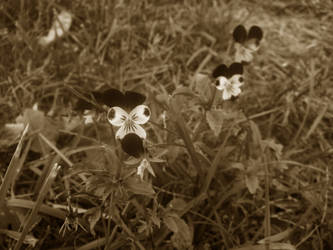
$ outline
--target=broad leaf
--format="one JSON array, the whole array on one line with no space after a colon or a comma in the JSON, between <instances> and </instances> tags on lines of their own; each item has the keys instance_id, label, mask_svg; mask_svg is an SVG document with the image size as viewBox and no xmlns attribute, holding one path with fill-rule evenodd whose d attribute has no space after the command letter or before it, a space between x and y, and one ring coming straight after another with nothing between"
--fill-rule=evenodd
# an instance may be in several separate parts
<instances>
[{"instance_id":1,"label":"broad leaf","mask_svg":"<svg viewBox=\"0 0 333 250\"><path fill-rule=\"evenodd\" d=\"M187 249L192 246L193 237L193 233L190 228L185 221L176 214L174 213L167 213L165 217L163 219L164 222L168 228L168 229L174 233L172 237L171 236L171 240L176 249Z\"/></svg>"},{"instance_id":2,"label":"broad leaf","mask_svg":"<svg viewBox=\"0 0 333 250\"><path fill-rule=\"evenodd\" d=\"M264 149L268 148L274 151L275 155L277 159L280 159L282 155L283 145L279 144L274 141L274 139L267 139L262 141L263 149L266 150Z\"/></svg>"},{"instance_id":3,"label":"broad leaf","mask_svg":"<svg viewBox=\"0 0 333 250\"><path fill-rule=\"evenodd\" d=\"M90 226L90 232L95 236L96 234L94 230L94 228L98 221L100 220L101 216L101 209L98 207L97 207L90 209L86 214L86 215L89 214L88 219Z\"/></svg>"},{"instance_id":4,"label":"broad leaf","mask_svg":"<svg viewBox=\"0 0 333 250\"><path fill-rule=\"evenodd\" d=\"M179 198L175 198L169 202L168 207L175 210L180 210L180 211L184 209L185 208L187 204L183 199Z\"/></svg>"},{"instance_id":5,"label":"broad leaf","mask_svg":"<svg viewBox=\"0 0 333 250\"><path fill-rule=\"evenodd\" d=\"M253 174L247 174L249 175L245 175L245 182L248 189L251 194L255 194L257 189L259 188L259 180L257 176Z\"/></svg>"},{"instance_id":6,"label":"broad leaf","mask_svg":"<svg viewBox=\"0 0 333 250\"><path fill-rule=\"evenodd\" d=\"M211 80L209 76L201 73L198 73L193 76L194 86L194 91L198 93L203 102L208 102L212 97L212 95Z\"/></svg>"},{"instance_id":7,"label":"broad leaf","mask_svg":"<svg viewBox=\"0 0 333 250\"><path fill-rule=\"evenodd\" d=\"M134 177L131 177L127 178L125 183L124 184L124 185L127 189L133 193L147 196L151 196L155 194L155 192L151 184L143 181L139 180L139 178Z\"/></svg>"},{"instance_id":8,"label":"broad leaf","mask_svg":"<svg viewBox=\"0 0 333 250\"><path fill-rule=\"evenodd\" d=\"M211 110L206 112L206 119L209 126L213 132L215 136L219 136L220 133L222 128L223 123L225 116L225 112L222 110Z\"/></svg>"}]
</instances>

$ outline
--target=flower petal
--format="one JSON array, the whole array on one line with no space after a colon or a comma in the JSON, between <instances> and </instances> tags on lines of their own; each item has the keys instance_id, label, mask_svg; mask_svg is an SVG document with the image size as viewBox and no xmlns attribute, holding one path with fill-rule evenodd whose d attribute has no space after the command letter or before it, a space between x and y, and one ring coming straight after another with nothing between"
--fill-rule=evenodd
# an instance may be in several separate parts
<instances>
[{"instance_id":1,"label":"flower petal","mask_svg":"<svg viewBox=\"0 0 333 250\"><path fill-rule=\"evenodd\" d=\"M252 53L258 50L259 48L259 44L255 39L251 39L247 41L244 45L244 47L252 52Z\"/></svg>"},{"instance_id":2,"label":"flower petal","mask_svg":"<svg viewBox=\"0 0 333 250\"><path fill-rule=\"evenodd\" d=\"M53 24L52 30L53 28L56 32L56 35L59 37L61 37L64 33L68 31L71 25L72 21L72 17L70 13L66 11L62 11L56 18L55 22Z\"/></svg>"},{"instance_id":3,"label":"flower petal","mask_svg":"<svg viewBox=\"0 0 333 250\"><path fill-rule=\"evenodd\" d=\"M249 39L256 39L259 43L260 41L263 37L263 33L262 29L258 26L255 25L251 27L249 31L248 38Z\"/></svg>"},{"instance_id":4,"label":"flower petal","mask_svg":"<svg viewBox=\"0 0 333 250\"><path fill-rule=\"evenodd\" d=\"M241 63L235 62L236 63L232 63L229 67L229 72L231 77L232 76L238 74L240 75L243 74L243 65Z\"/></svg>"},{"instance_id":5,"label":"flower petal","mask_svg":"<svg viewBox=\"0 0 333 250\"><path fill-rule=\"evenodd\" d=\"M251 62L253 59L252 50L246 48L240 45L236 47L235 60L236 61L240 63L245 62Z\"/></svg>"},{"instance_id":6,"label":"flower petal","mask_svg":"<svg viewBox=\"0 0 333 250\"><path fill-rule=\"evenodd\" d=\"M44 36L39 39L39 44L43 46L46 46L52 42L58 37L62 37L66 31L67 32L69 30L72 22L72 17L70 13L66 11L62 11L61 13L57 15L54 21L50 30L49 31L47 36Z\"/></svg>"},{"instance_id":7,"label":"flower petal","mask_svg":"<svg viewBox=\"0 0 333 250\"><path fill-rule=\"evenodd\" d=\"M120 91L114 88L110 88L106 90L101 92L99 91L93 91L92 94L98 103L102 105L102 104L106 105L110 107L120 107L125 108L123 107L125 96L124 98L124 94Z\"/></svg>"},{"instance_id":8,"label":"flower petal","mask_svg":"<svg viewBox=\"0 0 333 250\"><path fill-rule=\"evenodd\" d=\"M115 126L123 126L125 122L129 117L128 113L126 111L119 107L113 107L109 109L107 116L107 118L110 123L111 124Z\"/></svg>"},{"instance_id":9,"label":"flower petal","mask_svg":"<svg viewBox=\"0 0 333 250\"><path fill-rule=\"evenodd\" d=\"M231 84L236 87L239 87L243 85L244 81L243 76L239 74L235 74L237 75L233 75L230 80Z\"/></svg>"},{"instance_id":10,"label":"flower petal","mask_svg":"<svg viewBox=\"0 0 333 250\"><path fill-rule=\"evenodd\" d=\"M124 95L125 103L124 102L125 107L123 108L126 108L130 110L134 109L137 106L142 104L146 100L146 96L143 95L137 92L133 91L126 91Z\"/></svg>"},{"instance_id":11,"label":"flower petal","mask_svg":"<svg viewBox=\"0 0 333 250\"><path fill-rule=\"evenodd\" d=\"M117 131L115 135L116 139L120 139L121 140L128 134L129 130L128 131L124 125L120 127Z\"/></svg>"},{"instance_id":12,"label":"flower petal","mask_svg":"<svg viewBox=\"0 0 333 250\"><path fill-rule=\"evenodd\" d=\"M149 107L145 105L138 105L131 111L129 115L130 119L136 123L137 124L142 124L146 123L149 119L151 114Z\"/></svg>"},{"instance_id":13,"label":"flower petal","mask_svg":"<svg viewBox=\"0 0 333 250\"><path fill-rule=\"evenodd\" d=\"M225 89L223 92L222 97L223 100L229 100L230 99L232 95L230 91Z\"/></svg>"},{"instance_id":14,"label":"flower petal","mask_svg":"<svg viewBox=\"0 0 333 250\"><path fill-rule=\"evenodd\" d=\"M139 158L144 153L143 140L137 135L133 133L129 133L121 140L121 144L123 151L132 156L136 158Z\"/></svg>"},{"instance_id":15,"label":"flower petal","mask_svg":"<svg viewBox=\"0 0 333 250\"><path fill-rule=\"evenodd\" d=\"M139 125L136 124L132 127L131 131L138 135L140 138L145 139L146 139L146 131Z\"/></svg>"},{"instance_id":16,"label":"flower petal","mask_svg":"<svg viewBox=\"0 0 333 250\"><path fill-rule=\"evenodd\" d=\"M213 70L212 75L215 78L222 76L223 76L227 77L228 73L228 68L225 64L221 64L219 65Z\"/></svg>"},{"instance_id":17,"label":"flower petal","mask_svg":"<svg viewBox=\"0 0 333 250\"><path fill-rule=\"evenodd\" d=\"M222 91L223 90L225 89L228 84L230 84L228 79L225 77L222 76L217 79L217 83L216 87L217 89Z\"/></svg>"},{"instance_id":18,"label":"flower petal","mask_svg":"<svg viewBox=\"0 0 333 250\"><path fill-rule=\"evenodd\" d=\"M233 37L235 42L241 43L245 42L245 41L247 38L247 32L244 26L243 25L239 25L234 29L233 33Z\"/></svg>"},{"instance_id":19,"label":"flower petal","mask_svg":"<svg viewBox=\"0 0 333 250\"><path fill-rule=\"evenodd\" d=\"M238 96L241 92L241 88L240 90L239 86L232 86L230 90L230 94L233 96Z\"/></svg>"},{"instance_id":20,"label":"flower petal","mask_svg":"<svg viewBox=\"0 0 333 250\"><path fill-rule=\"evenodd\" d=\"M126 121L117 131L116 134L116 138L122 140L127 134L132 133L136 134L138 136L143 139L146 139L146 133L144 129L141 126L130 121Z\"/></svg>"}]
</instances>

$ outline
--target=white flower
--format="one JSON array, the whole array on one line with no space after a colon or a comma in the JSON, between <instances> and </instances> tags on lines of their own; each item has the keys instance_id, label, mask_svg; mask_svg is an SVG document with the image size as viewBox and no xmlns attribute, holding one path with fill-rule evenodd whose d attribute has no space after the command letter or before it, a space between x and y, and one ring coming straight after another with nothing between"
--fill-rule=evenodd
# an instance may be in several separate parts
<instances>
[{"instance_id":1,"label":"white flower","mask_svg":"<svg viewBox=\"0 0 333 250\"><path fill-rule=\"evenodd\" d=\"M233 96L237 96L241 93L241 89L240 88L243 84L243 79L242 75L238 74L234 75L231 78L227 79L226 77L222 76L218 77L217 82L218 80L218 85L215 87L219 90L223 92L222 95L223 100L228 100Z\"/></svg>"},{"instance_id":2,"label":"white flower","mask_svg":"<svg viewBox=\"0 0 333 250\"><path fill-rule=\"evenodd\" d=\"M250 48L252 47L245 47L241 44L235 44L235 48L236 52L235 53L235 61L238 62L251 62L253 59L253 53L257 50Z\"/></svg>"},{"instance_id":3,"label":"white flower","mask_svg":"<svg viewBox=\"0 0 333 250\"><path fill-rule=\"evenodd\" d=\"M139 125L145 124L149 120L151 112L149 108L145 105L138 105L128 114L125 110L119 107L113 107L108 111L107 118L108 120L113 126L120 127L116 133L116 139L123 139L125 135L130 134L128 133L133 133L137 134L140 138L145 139L146 137L146 133L144 129Z\"/></svg>"},{"instance_id":4,"label":"white flower","mask_svg":"<svg viewBox=\"0 0 333 250\"><path fill-rule=\"evenodd\" d=\"M56 16L51 28L46 36L41 37L39 40L39 44L43 46L45 46L49 44L54 41L57 37L62 37L70 28L72 21L72 15L68 12L63 10L57 15Z\"/></svg>"},{"instance_id":5,"label":"white flower","mask_svg":"<svg viewBox=\"0 0 333 250\"><path fill-rule=\"evenodd\" d=\"M237 62L244 63L248 63L252 61L253 59L253 53L259 49L259 44L263 37L263 33L262 29L258 26L254 25L247 31L243 25L239 25L234 29L233 33L233 37L235 42L235 51L236 49L235 57L235 61Z\"/></svg>"},{"instance_id":6,"label":"white flower","mask_svg":"<svg viewBox=\"0 0 333 250\"><path fill-rule=\"evenodd\" d=\"M141 162L137 169L137 175L139 175L141 179L142 181L143 179L144 171L147 169L149 173L155 177L155 174L149 162L145 157Z\"/></svg>"}]
</instances>

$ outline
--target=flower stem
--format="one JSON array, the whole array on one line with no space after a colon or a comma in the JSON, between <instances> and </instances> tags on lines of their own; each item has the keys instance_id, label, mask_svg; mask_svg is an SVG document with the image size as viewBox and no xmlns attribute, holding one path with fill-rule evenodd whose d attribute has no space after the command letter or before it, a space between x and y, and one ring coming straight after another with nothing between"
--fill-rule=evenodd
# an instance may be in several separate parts
<instances>
[{"instance_id":1,"label":"flower stem","mask_svg":"<svg viewBox=\"0 0 333 250\"><path fill-rule=\"evenodd\" d=\"M170 109L175 118L176 122L176 125L179 131L187 149L190 156L194 165L196 168L199 176L203 176L203 170L201 169L201 165L196 153L194 146L189 134L182 116L181 113L176 111L177 109L176 104L172 101L170 101Z\"/></svg>"}]
</instances>

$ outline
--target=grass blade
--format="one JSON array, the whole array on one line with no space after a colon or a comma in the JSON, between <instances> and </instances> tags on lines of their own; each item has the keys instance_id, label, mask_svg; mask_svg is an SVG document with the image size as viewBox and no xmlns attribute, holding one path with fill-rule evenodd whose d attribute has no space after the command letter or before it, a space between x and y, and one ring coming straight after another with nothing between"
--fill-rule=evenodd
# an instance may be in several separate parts
<instances>
[{"instance_id":1,"label":"grass blade","mask_svg":"<svg viewBox=\"0 0 333 250\"><path fill-rule=\"evenodd\" d=\"M51 187L52 184L57 175L58 172L61 166L57 164L54 164L53 168L51 170L49 175L46 179L41 189L41 191L33 208L31 212L27 218L24 223L22 232L18 241L15 246L14 250L18 250L20 249L25 238L25 237L29 231L31 225L33 221L33 219L37 214L39 210L46 195Z\"/></svg>"},{"instance_id":2,"label":"grass blade","mask_svg":"<svg viewBox=\"0 0 333 250\"><path fill-rule=\"evenodd\" d=\"M12 158L7 169L3 182L0 188L0 204L5 204L5 199L6 193L9 187L14 180L20 168L20 156L24 139L27 133L29 128L29 123L25 128Z\"/></svg>"}]
</instances>

